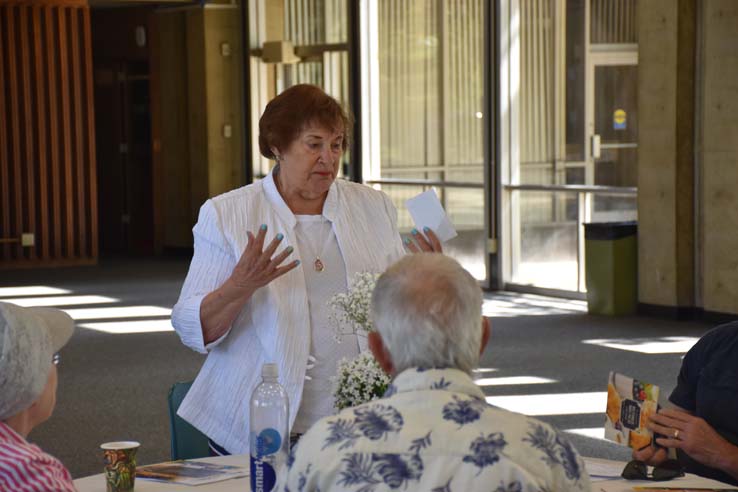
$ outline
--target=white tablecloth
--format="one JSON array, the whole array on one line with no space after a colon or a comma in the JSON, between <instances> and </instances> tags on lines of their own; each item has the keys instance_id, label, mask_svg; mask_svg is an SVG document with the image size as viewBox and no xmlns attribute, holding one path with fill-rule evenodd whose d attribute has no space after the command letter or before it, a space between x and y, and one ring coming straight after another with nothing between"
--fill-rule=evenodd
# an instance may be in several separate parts
<instances>
[{"instance_id":1,"label":"white tablecloth","mask_svg":"<svg viewBox=\"0 0 738 492\"><path fill-rule=\"evenodd\" d=\"M665 482L639 481L627 481L618 477L626 463L622 462L593 458L584 458L588 470L592 478L592 492L632 492L634 486L691 487L722 489L735 489L735 487L719 482L689 474L684 477ZM195 487L165 484L151 481L135 480L135 492L183 491L202 492L246 492L250 489L248 477L244 477ZM105 480L102 474L96 475L75 480L75 484L79 492L106 492ZM196 461L208 461L226 465L248 465L248 454L223 457L205 458Z\"/></svg>"}]
</instances>

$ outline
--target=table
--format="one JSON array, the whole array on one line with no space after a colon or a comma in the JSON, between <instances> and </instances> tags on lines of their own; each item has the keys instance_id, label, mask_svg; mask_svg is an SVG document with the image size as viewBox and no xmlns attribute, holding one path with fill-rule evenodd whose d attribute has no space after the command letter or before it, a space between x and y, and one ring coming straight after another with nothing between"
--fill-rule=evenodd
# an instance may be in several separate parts
<instances>
[{"instance_id":1,"label":"table","mask_svg":"<svg viewBox=\"0 0 738 492\"><path fill-rule=\"evenodd\" d=\"M146 480L135 480L135 492L165 492L169 491L216 492L248 492L250 488L249 477L227 480L210 484L197 486L188 486L168 484ZM101 473L100 474L82 478L75 480L74 483L79 492L106 492L105 476ZM249 455L235 455L231 456L204 458L192 461L212 462L224 465L229 465L248 466L249 460Z\"/></svg>"},{"instance_id":2,"label":"table","mask_svg":"<svg viewBox=\"0 0 738 492\"><path fill-rule=\"evenodd\" d=\"M632 492L634 486L673 487L687 488L689 487L698 488L729 489L736 490L735 486L690 474L669 481L659 482L640 480L626 481L619 476L626 463L617 461L594 458L583 458L591 478L592 492Z\"/></svg>"},{"instance_id":3,"label":"table","mask_svg":"<svg viewBox=\"0 0 738 492\"><path fill-rule=\"evenodd\" d=\"M591 477L593 492L632 492L633 486L693 487L723 489L735 489L736 487L713 480L704 478L689 474L684 477L665 482L639 481L627 481L619 477L620 473L625 465L623 462L593 458L583 458ZM244 477L195 487L167 484L143 480L135 480L135 492L154 492L181 491L185 490L195 492L247 492L250 488L248 477ZM79 492L105 492L105 480L102 474L96 475L75 480L74 482ZM233 455L235 456L216 457L199 459L195 461L213 462L226 465L248 465L249 455Z\"/></svg>"}]
</instances>

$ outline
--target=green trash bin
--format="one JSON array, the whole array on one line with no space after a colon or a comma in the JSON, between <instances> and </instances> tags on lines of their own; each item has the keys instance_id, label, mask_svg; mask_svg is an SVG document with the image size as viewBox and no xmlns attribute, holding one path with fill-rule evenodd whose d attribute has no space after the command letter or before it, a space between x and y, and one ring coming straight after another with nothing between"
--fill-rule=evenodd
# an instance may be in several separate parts
<instances>
[{"instance_id":1,"label":"green trash bin","mask_svg":"<svg viewBox=\"0 0 738 492\"><path fill-rule=\"evenodd\" d=\"M585 273L587 292L588 312L592 314L613 315L625 315L635 313L637 305L637 221L627 222L589 223L585 224Z\"/></svg>"}]
</instances>

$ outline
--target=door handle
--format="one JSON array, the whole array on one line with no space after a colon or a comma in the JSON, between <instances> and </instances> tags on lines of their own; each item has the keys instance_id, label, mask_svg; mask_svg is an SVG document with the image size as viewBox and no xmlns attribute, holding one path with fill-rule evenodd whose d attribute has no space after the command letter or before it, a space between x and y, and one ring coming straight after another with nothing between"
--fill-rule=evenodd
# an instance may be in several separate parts
<instances>
[{"instance_id":1,"label":"door handle","mask_svg":"<svg viewBox=\"0 0 738 492\"><path fill-rule=\"evenodd\" d=\"M591 152L592 158L597 159L601 157L601 139L599 134L595 134L591 136Z\"/></svg>"}]
</instances>

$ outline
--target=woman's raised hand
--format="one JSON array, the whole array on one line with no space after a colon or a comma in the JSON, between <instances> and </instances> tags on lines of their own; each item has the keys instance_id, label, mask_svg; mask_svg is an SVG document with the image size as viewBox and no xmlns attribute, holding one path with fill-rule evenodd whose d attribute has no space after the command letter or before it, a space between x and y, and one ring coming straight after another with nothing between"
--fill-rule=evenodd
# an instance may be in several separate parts
<instances>
[{"instance_id":1,"label":"woman's raised hand","mask_svg":"<svg viewBox=\"0 0 738 492\"><path fill-rule=\"evenodd\" d=\"M405 244L412 253L427 252L431 252L442 253L442 246L439 240L433 231L427 227L423 227L423 234L415 228L411 229L412 239L408 238L405 239Z\"/></svg>"},{"instance_id":2,"label":"woman's raised hand","mask_svg":"<svg viewBox=\"0 0 738 492\"><path fill-rule=\"evenodd\" d=\"M277 234L268 245L264 247L267 230L267 225L262 225L256 235L247 231L248 243L230 278L231 283L235 286L246 291L250 294L298 266L301 261L295 260L283 266L281 265L293 251L293 246L288 246L275 256L274 255L283 238L281 233Z\"/></svg>"},{"instance_id":3,"label":"woman's raised hand","mask_svg":"<svg viewBox=\"0 0 738 492\"><path fill-rule=\"evenodd\" d=\"M203 339L205 344L211 343L226 334L238 314L253 294L260 288L299 265L299 260L293 261L286 265L280 266L293 251L293 247L287 247L278 254L273 256L283 238L283 234L278 234L264 249L264 243L267 231L266 225L262 225L255 237L251 232L247 232L248 238L248 243L242 255L228 280L221 286L204 297L200 306L200 318L203 334Z\"/></svg>"}]
</instances>

